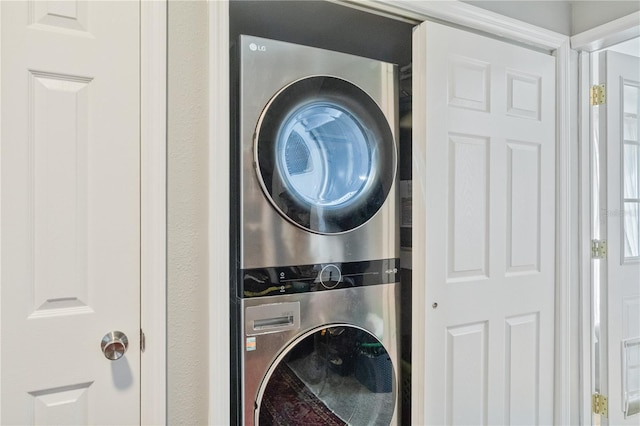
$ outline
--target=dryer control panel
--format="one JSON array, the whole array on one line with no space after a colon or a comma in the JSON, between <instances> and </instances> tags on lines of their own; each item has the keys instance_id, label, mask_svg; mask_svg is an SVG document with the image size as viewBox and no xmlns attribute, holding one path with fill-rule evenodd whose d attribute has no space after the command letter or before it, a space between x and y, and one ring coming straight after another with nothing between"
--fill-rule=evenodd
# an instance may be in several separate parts
<instances>
[{"instance_id":1,"label":"dryer control panel","mask_svg":"<svg viewBox=\"0 0 640 426\"><path fill-rule=\"evenodd\" d=\"M394 283L399 280L400 263L398 258L342 263L329 263L248 269L243 269L239 271L240 290L238 296L245 298L269 296L284 294L300 293L383 284Z\"/></svg>"}]
</instances>

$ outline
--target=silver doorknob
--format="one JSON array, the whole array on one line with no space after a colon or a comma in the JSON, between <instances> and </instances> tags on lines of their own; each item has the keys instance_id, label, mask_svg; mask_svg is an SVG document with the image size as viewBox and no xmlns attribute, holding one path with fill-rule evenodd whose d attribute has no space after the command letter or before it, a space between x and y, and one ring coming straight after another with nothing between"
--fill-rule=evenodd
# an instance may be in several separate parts
<instances>
[{"instance_id":1,"label":"silver doorknob","mask_svg":"<svg viewBox=\"0 0 640 426\"><path fill-rule=\"evenodd\" d=\"M101 348L103 353L107 359L112 360L117 360L121 358L125 353L128 347L128 340L127 336L123 333L119 331L113 331L106 334L102 339L101 344Z\"/></svg>"}]
</instances>

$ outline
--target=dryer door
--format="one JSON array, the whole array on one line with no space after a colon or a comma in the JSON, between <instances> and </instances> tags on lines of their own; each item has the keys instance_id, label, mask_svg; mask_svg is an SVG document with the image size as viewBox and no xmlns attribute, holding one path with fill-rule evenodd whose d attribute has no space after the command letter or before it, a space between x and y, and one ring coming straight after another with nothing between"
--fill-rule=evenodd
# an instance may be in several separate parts
<instances>
[{"instance_id":1,"label":"dryer door","mask_svg":"<svg viewBox=\"0 0 640 426\"><path fill-rule=\"evenodd\" d=\"M344 233L361 226L375 215L387 198L396 172L396 146L386 117L374 100L357 86L339 78L323 76L302 79L287 86L271 99L259 120L254 147L255 160L262 189L276 209L291 222L308 231L324 234Z\"/></svg>"},{"instance_id":2,"label":"dryer door","mask_svg":"<svg viewBox=\"0 0 640 426\"><path fill-rule=\"evenodd\" d=\"M256 402L255 423L261 426L286 424L359 425L389 425L394 417L397 390L396 376L391 358L383 346L374 336L359 328L344 325L315 330L290 345L271 367L260 388Z\"/></svg>"}]
</instances>

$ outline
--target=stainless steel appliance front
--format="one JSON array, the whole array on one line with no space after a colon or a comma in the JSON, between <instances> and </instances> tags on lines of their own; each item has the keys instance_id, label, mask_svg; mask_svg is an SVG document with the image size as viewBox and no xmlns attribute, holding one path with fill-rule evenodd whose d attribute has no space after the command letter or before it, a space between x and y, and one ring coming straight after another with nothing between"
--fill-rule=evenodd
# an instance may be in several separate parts
<instances>
[{"instance_id":1,"label":"stainless steel appliance front","mask_svg":"<svg viewBox=\"0 0 640 426\"><path fill-rule=\"evenodd\" d=\"M240 303L242 315L241 393L243 400L243 424L249 425L278 423L274 418L274 410L282 423L292 421L283 411L295 405L296 401L287 400L273 383L283 379L278 375L282 369L289 373L288 381L300 383L299 393L307 395L301 413L312 411L308 406L320 404L328 417L334 411L340 420L351 425L398 425L399 383L398 313L397 306L399 283L393 283L320 292L243 299ZM319 374L310 379L310 369ZM295 385L287 383L284 391Z\"/></svg>"},{"instance_id":2,"label":"stainless steel appliance front","mask_svg":"<svg viewBox=\"0 0 640 426\"><path fill-rule=\"evenodd\" d=\"M244 35L240 39L239 180L240 199L238 225L239 231L239 269L275 266L312 264L398 258L399 238L396 229L398 211L396 190L397 160L397 71L395 65L356 56Z\"/></svg>"}]
</instances>

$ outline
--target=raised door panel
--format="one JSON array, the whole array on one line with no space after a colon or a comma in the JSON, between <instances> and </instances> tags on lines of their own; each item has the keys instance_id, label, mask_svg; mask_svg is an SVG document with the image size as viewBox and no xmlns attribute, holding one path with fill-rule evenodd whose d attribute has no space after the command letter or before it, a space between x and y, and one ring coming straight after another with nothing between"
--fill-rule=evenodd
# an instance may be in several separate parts
<instances>
[{"instance_id":1,"label":"raised door panel","mask_svg":"<svg viewBox=\"0 0 640 426\"><path fill-rule=\"evenodd\" d=\"M87 191L88 169L88 95L91 79L81 77L29 71L28 125L30 130L27 141L29 156L27 190L29 194L28 207L31 239L30 244L33 294L31 318L54 314L93 312L89 302L87 245L88 241L88 196Z\"/></svg>"},{"instance_id":2,"label":"raised door panel","mask_svg":"<svg viewBox=\"0 0 640 426\"><path fill-rule=\"evenodd\" d=\"M488 396L488 325L485 321L480 323L447 328L446 347L446 361L445 406L446 418L445 425L482 425L487 424Z\"/></svg>"},{"instance_id":3,"label":"raised door panel","mask_svg":"<svg viewBox=\"0 0 640 426\"><path fill-rule=\"evenodd\" d=\"M515 141L507 141L507 148L507 251L506 274L535 272L540 270L540 245L541 209L540 201L541 177L541 169L540 144Z\"/></svg>"},{"instance_id":4,"label":"raised door panel","mask_svg":"<svg viewBox=\"0 0 640 426\"><path fill-rule=\"evenodd\" d=\"M506 396L505 405L505 424L518 425L532 425L539 424L540 400L540 385L538 377L540 373L539 322L539 315L536 313L507 318L505 322L505 392Z\"/></svg>"},{"instance_id":5,"label":"raised door panel","mask_svg":"<svg viewBox=\"0 0 640 426\"><path fill-rule=\"evenodd\" d=\"M456 134L449 134L450 148L450 175L448 180L449 186L449 217L448 232L449 264L448 282L454 282L462 280L475 280L489 277L489 231L488 227L489 207L488 191L489 177L489 141L486 137Z\"/></svg>"}]
</instances>

